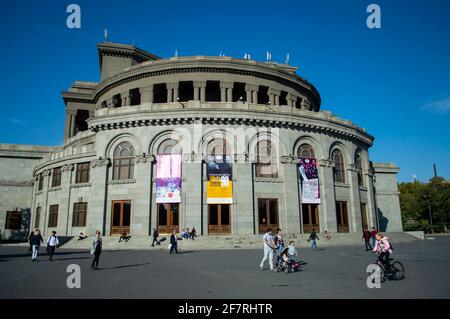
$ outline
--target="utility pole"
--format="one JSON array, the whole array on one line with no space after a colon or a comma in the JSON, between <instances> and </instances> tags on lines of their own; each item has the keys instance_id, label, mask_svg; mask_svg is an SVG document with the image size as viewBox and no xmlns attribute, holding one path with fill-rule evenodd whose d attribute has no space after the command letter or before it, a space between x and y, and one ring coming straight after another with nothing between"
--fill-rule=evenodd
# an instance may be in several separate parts
<instances>
[{"instance_id":1,"label":"utility pole","mask_svg":"<svg viewBox=\"0 0 450 319\"><path fill-rule=\"evenodd\" d=\"M434 230L433 225L431 209L430 202L430 196L428 195L424 195L426 196L422 196L426 199L427 199L428 205L428 209L430 221L431 229L431 231L434 235Z\"/></svg>"}]
</instances>

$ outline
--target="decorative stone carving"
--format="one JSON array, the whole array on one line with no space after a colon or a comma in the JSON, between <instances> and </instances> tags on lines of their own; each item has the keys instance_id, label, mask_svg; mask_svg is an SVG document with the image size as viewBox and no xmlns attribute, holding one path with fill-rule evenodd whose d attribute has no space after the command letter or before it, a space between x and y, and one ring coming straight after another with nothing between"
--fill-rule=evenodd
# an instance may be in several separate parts
<instances>
[{"instance_id":1,"label":"decorative stone carving","mask_svg":"<svg viewBox=\"0 0 450 319\"><path fill-rule=\"evenodd\" d=\"M106 158L100 157L100 158L91 162L91 168L93 168L105 166L109 166L111 162L112 161L108 158Z\"/></svg>"},{"instance_id":2,"label":"decorative stone carving","mask_svg":"<svg viewBox=\"0 0 450 319\"><path fill-rule=\"evenodd\" d=\"M125 179L121 180L112 180L108 182L109 185L113 185L126 184L132 184L136 183L136 180L134 179Z\"/></svg>"},{"instance_id":3,"label":"decorative stone carving","mask_svg":"<svg viewBox=\"0 0 450 319\"><path fill-rule=\"evenodd\" d=\"M58 191L62 189L61 186L57 186L55 187L51 187L49 190L49 192Z\"/></svg>"},{"instance_id":4,"label":"decorative stone carving","mask_svg":"<svg viewBox=\"0 0 450 319\"><path fill-rule=\"evenodd\" d=\"M358 166L353 164L347 164L347 170L353 172L357 172L358 170Z\"/></svg>"},{"instance_id":5,"label":"decorative stone carving","mask_svg":"<svg viewBox=\"0 0 450 319\"><path fill-rule=\"evenodd\" d=\"M33 185L33 180L27 181L23 181L5 180L0 180L0 186L6 186L23 187L32 187Z\"/></svg>"},{"instance_id":6,"label":"decorative stone carving","mask_svg":"<svg viewBox=\"0 0 450 319\"><path fill-rule=\"evenodd\" d=\"M293 163L294 158L292 156L288 155L282 155L284 156L280 156L280 163L285 164L289 164Z\"/></svg>"},{"instance_id":7,"label":"decorative stone carving","mask_svg":"<svg viewBox=\"0 0 450 319\"><path fill-rule=\"evenodd\" d=\"M51 171L49 168L48 170L44 170L43 172L43 176L50 176L51 175Z\"/></svg>"},{"instance_id":8,"label":"decorative stone carving","mask_svg":"<svg viewBox=\"0 0 450 319\"><path fill-rule=\"evenodd\" d=\"M77 183L79 184L74 184L70 185L70 188L77 188L90 187L93 185L90 183Z\"/></svg>"},{"instance_id":9,"label":"decorative stone carving","mask_svg":"<svg viewBox=\"0 0 450 319\"><path fill-rule=\"evenodd\" d=\"M61 171L64 172L69 171L73 171L74 169L74 165L72 164L68 164L63 166L62 165Z\"/></svg>"},{"instance_id":10,"label":"decorative stone carving","mask_svg":"<svg viewBox=\"0 0 450 319\"><path fill-rule=\"evenodd\" d=\"M322 159L318 161L318 165L322 167L333 167L335 166L334 162L328 159Z\"/></svg>"},{"instance_id":11,"label":"decorative stone carving","mask_svg":"<svg viewBox=\"0 0 450 319\"><path fill-rule=\"evenodd\" d=\"M143 155L139 155L135 157L135 161L137 164L152 163L155 159L156 158L152 155L148 155L144 154Z\"/></svg>"}]
</instances>

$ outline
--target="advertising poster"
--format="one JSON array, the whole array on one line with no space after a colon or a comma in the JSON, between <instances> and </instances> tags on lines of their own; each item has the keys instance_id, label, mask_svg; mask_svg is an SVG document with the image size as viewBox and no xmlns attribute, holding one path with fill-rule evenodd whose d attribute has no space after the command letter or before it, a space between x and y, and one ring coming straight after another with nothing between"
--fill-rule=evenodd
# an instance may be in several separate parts
<instances>
[{"instance_id":1,"label":"advertising poster","mask_svg":"<svg viewBox=\"0 0 450 319\"><path fill-rule=\"evenodd\" d=\"M306 158L300 158L300 162L298 167L299 171L300 184L302 203L309 204L320 204L320 198L319 183L317 167L316 159Z\"/></svg>"},{"instance_id":2,"label":"advertising poster","mask_svg":"<svg viewBox=\"0 0 450 319\"><path fill-rule=\"evenodd\" d=\"M208 180L207 185L207 204L231 204L233 199L232 182L232 164L230 158L227 156L210 156L206 159L207 165L207 176Z\"/></svg>"},{"instance_id":3,"label":"advertising poster","mask_svg":"<svg viewBox=\"0 0 450 319\"><path fill-rule=\"evenodd\" d=\"M157 155L156 189L156 203L181 203L181 155L179 154L169 155Z\"/></svg>"}]
</instances>

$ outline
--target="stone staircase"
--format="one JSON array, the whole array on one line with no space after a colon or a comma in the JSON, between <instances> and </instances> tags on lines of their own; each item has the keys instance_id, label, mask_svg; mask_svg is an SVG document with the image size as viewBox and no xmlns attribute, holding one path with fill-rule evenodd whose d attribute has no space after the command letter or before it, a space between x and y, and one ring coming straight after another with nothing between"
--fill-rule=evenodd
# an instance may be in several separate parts
<instances>
[{"instance_id":1,"label":"stone staircase","mask_svg":"<svg viewBox=\"0 0 450 319\"><path fill-rule=\"evenodd\" d=\"M178 245L180 250L219 249L262 249L262 235L223 235L221 236L199 236L194 240L187 239L179 240ZM151 247L152 238L149 236L132 236L128 242L118 242L119 237L115 236L103 236L103 249L110 250L132 250L159 249L168 250L170 235L160 236L159 239L166 238L159 246ZM353 245L364 245L363 241L360 233L338 233L330 235L333 237L327 241L322 234L318 234L319 238L318 247L323 247ZM75 237L62 246L62 248L69 249L76 249L89 250L92 244L92 238L87 238L80 241ZM392 241L394 246L398 243L405 243L414 241L418 239L406 233L386 233L385 235ZM295 242L297 247L305 247L310 245L307 241L309 234L288 234L283 237L288 244L291 240Z\"/></svg>"}]
</instances>

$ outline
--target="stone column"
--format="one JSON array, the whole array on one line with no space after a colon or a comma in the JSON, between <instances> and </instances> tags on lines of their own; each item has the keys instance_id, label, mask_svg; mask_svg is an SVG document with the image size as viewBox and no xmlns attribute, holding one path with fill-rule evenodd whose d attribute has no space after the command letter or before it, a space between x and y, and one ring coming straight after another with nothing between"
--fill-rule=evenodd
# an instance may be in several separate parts
<instances>
[{"instance_id":1,"label":"stone column","mask_svg":"<svg viewBox=\"0 0 450 319\"><path fill-rule=\"evenodd\" d=\"M71 133L74 119L75 119L76 111L72 110L66 109L66 119L64 135L64 140L67 141L67 139L71 137Z\"/></svg>"},{"instance_id":2,"label":"stone column","mask_svg":"<svg viewBox=\"0 0 450 319\"><path fill-rule=\"evenodd\" d=\"M76 115L77 111L75 110L71 110L71 122L70 126L69 137L73 137L75 134L75 123Z\"/></svg>"},{"instance_id":3,"label":"stone column","mask_svg":"<svg viewBox=\"0 0 450 319\"><path fill-rule=\"evenodd\" d=\"M141 97L141 105L148 104L149 104L153 102L153 85L149 85L151 86L143 87L139 88L139 90Z\"/></svg>"},{"instance_id":4,"label":"stone column","mask_svg":"<svg viewBox=\"0 0 450 319\"><path fill-rule=\"evenodd\" d=\"M49 214L48 195L50 186L51 176L51 170L46 170L42 173L44 177L42 193L45 194L44 199L44 204L41 209L41 214L44 214L44 224L41 226L42 234L47 234L48 222L49 218ZM58 211L61 208L59 207L58 207Z\"/></svg>"},{"instance_id":5,"label":"stone column","mask_svg":"<svg viewBox=\"0 0 450 319\"><path fill-rule=\"evenodd\" d=\"M170 84L168 84L166 85L167 89L167 103L169 103L173 102L173 90Z\"/></svg>"},{"instance_id":6,"label":"stone column","mask_svg":"<svg viewBox=\"0 0 450 319\"><path fill-rule=\"evenodd\" d=\"M125 92L121 93L121 99L122 107L129 106L130 104L130 95L128 90L127 92Z\"/></svg>"},{"instance_id":7,"label":"stone column","mask_svg":"<svg viewBox=\"0 0 450 319\"><path fill-rule=\"evenodd\" d=\"M358 169L356 165L352 164L347 164L347 172L348 170L347 178L349 179L350 189L350 195L349 212L348 216L349 220L350 232L358 232L362 231L362 221L361 214L360 197L360 193L357 174Z\"/></svg>"},{"instance_id":8,"label":"stone column","mask_svg":"<svg viewBox=\"0 0 450 319\"><path fill-rule=\"evenodd\" d=\"M186 218L184 222L186 226L190 228L195 227L199 235L201 234L202 224L201 211L203 203L202 202L202 178L202 167L201 154L197 155L185 155L182 168L183 172L189 172L189 174L183 174L182 191L182 202L180 214L186 216ZM208 214L207 209L203 209L203 234L208 235L207 223L208 225ZM203 200L206 204L206 198L204 195ZM203 188L205 195L206 193L206 187Z\"/></svg>"},{"instance_id":9,"label":"stone column","mask_svg":"<svg viewBox=\"0 0 450 319\"><path fill-rule=\"evenodd\" d=\"M233 234L239 233L240 234L259 234L258 225L259 227L258 218L257 206L253 212L253 206L254 194L252 191L252 164L248 159L246 154L236 154L237 161L233 165L233 206L232 217L231 219L233 227Z\"/></svg>"},{"instance_id":10,"label":"stone column","mask_svg":"<svg viewBox=\"0 0 450 319\"><path fill-rule=\"evenodd\" d=\"M287 106L290 108L294 107L293 106L293 98L292 94L288 93L286 100L287 100Z\"/></svg>"},{"instance_id":11,"label":"stone column","mask_svg":"<svg viewBox=\"0 0 450 319\"><path fill-rule=\"evenodd\" d=\"M176 85L173 89L173 101L176 102L178 100L179 96L179 90L178 83L176 83Z\"/></svg>"},{"instance_id":12,"label":"stone column","mask_svg":"<svg viewBox=\"0 0 450 319\"><path fill-rule=\"evenodd\" d=\"M232 102L232 87L228 87L230 88L227 88L227 102Z\"/></svg>"},{"instance_id":13,"label":"stone column","mask_svg":"<svg viewBox=\"0 0 450 319\"><path fill-rule=\"evenodd\" d=\"M108 213L107 208L108 194L107 189L107 185L109 177L109 173L110 159L100 157L92 162L91 163L91 172L90 170L91 178L91 193L90 200L88 204L88 211L86 225L86 231L88 234L95 233L95 230L100 229L103 235L109 236L110 232L111 212Z\"/></svg>"},{"instance_id":14,"label":"stone column","mask_svg":"<svg viewBox=\"0 0 450 319\"><path fill-rule=\"evenodd\" d=\"M374 182L373 178L374 176L373 171L369 169L370 170L365 170L363 171L364 185L367 185L367 200L366 207L367 217L367 221L369 229L373 226L377 227L375 216L376 212L374 197Z\"/></svg>"},{"instance_id":15,"label":"stone column","mask_svg":"<svg viewBox=\"0 0 450 319\"><path fill-rule=\"evenodd\" d=\"M152 163L154 160L154 156L145 155L136 156L135 163L135 173L134 177L136 181L133 193L138 200L133 201L132 205L134 205L132 219L132 235L148 236L152 234L150 227L150 223L149 208L152 203L150 194L151 190L151 175ZM152 209L151 213L153 218L157 212ZM155 227L154 223L151 227Z\"/></svg>"},{"instance_id":16,"label":"stone column","mask_svg":"<svg viewBox=\"0 0 450 319\"><path fill-rule=\"evenodd\" d=\"M232 100L232 91L233 83L231 82L220 82L221 96L221 102L231 102Z\"/></svg>"},{"instance_id":17,"label":"stone column","mask_svg":"<svg viewBox=\"0 0 450 319\"><path fill-rule=\"evenodd\" d=\"M271 105L279 105L279 97L281 93L281 91L277 89L271 88L269 88L268 92Z\"/></svg>"},{"instance_id":18,"label":"stone column","mask_svg":"<svg viewBox=\"0 0 450 319\"><path fill-rule=\"evenodd\" d=\"M68 165L64 165L61 169L61 188L60 192L63 194L67 194L67 196L63 197L59 204L61 205L60 210L61 214L58 218L58 224L60 219L64 224L60 226L64 226L64 232L66 236L74 236L79 235L72 233L73 204L71 204L71 192L72 176L74 169L73 163Z\"/></svg>"},{"instance_id":19,"label":"stone column","mask_svg":"<svg viewBox=\"0 0 450 319\"><path fill-rule=\"evenodd\" d=\"M197 101L199 100L199 90L200 88L196 86L195 87L195 83L193 88L194 92L194 100Z\"/></svg>"},{"instance_id":20,"label":"stone column","mask_svg":"<svg viewBox=\"0 0 450 319\"><path fill-rule=\"evenodd\" d=\"M319 208L319 217L320 227L322 231L327 230L332 233L337 231L337 222L336 209L335 190L333 176L333 169L334 163L327 159L323 159L318 161L319 166L318 171L319 175L320 191L321 196Z\"/></svg>"},{"instance_id":21,"label":"stone column","mask_svg":"<svg viewBox=\"0 0 450 319\"><path fill-rule=\"evenodd\" d=\"M106 100L107 106L109 108L113 108L113 102L112 98L110 98Z\"/></svg>"},{"instance_id":22,"label":"stone column","mask_svg":"<svg viewBox=\"0 0 450 319\"><path fill-rule=\"evenodd\" d=\"M258 85L246 84L246 87L245 87L247 94L247 103L257 103L257 93L259 89L259 87Z\"/></svg>"},{"instance_id":23,"label":"stone column","mask_svg":"<svg viewBox=\"0 0 450 319\"><path fill-rule=\"evenodd\" d=\"M285 223L281 228L284 228L284 233L294 234L298 234L302 232L300 221L300 207L298 182L297 171L297 165L292 157L288 156L282 156L280 160L280 170L283 170L284 180L284 184L279 185L284 187L284 195Z\"/></svg>"}]
</instances>

